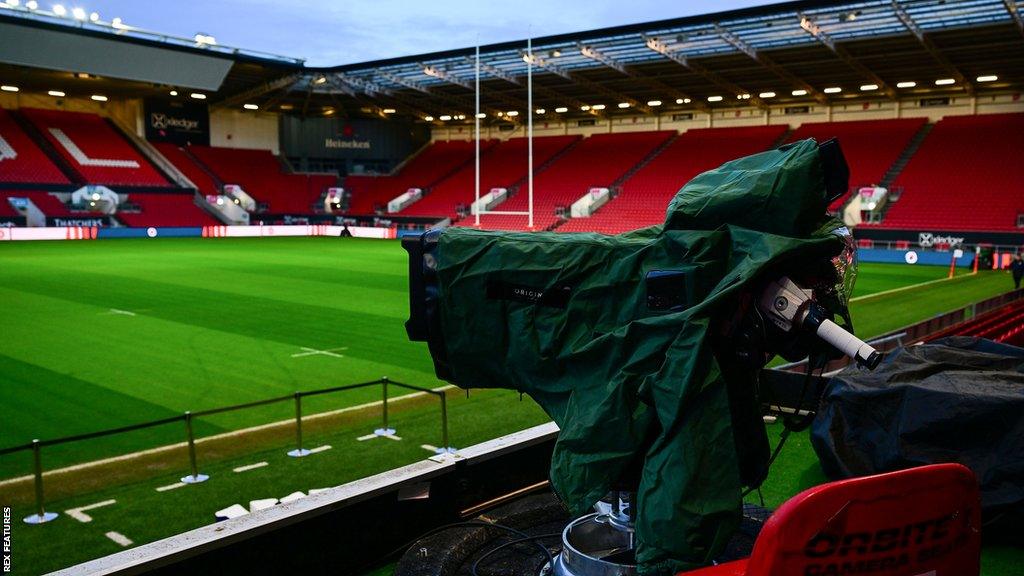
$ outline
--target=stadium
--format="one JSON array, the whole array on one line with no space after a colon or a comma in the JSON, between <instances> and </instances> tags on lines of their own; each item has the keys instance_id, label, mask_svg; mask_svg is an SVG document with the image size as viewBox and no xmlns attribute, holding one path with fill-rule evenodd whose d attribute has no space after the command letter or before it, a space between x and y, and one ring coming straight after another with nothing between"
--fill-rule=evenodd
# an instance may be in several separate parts
<instances>
[{"instance_id":1,"label":"stadium","mask_svg":"<svg viewBox=\"0 0 1024 576\"><path fill-rule=\"evenodd\" d=\"M1008 576L1022 571L1024 511L1024 222L1024 3L1013 0L798 0L676 18L327 67L298 58L221 45L209 33L179 38L70 5L0 0L0 469L4 572L27 574L329 573L387 575L965 575Z\"/></svg>"}]
</instances>

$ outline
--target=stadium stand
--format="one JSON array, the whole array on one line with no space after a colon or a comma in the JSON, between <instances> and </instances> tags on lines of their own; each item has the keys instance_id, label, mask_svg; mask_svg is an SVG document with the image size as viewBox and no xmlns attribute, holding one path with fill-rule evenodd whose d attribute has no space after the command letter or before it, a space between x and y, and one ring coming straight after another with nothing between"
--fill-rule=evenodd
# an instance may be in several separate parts
<instances>
[{"instance_id":1,"label":"stadium stand","mask_svg":"<svg viewBox=\"0 0 1024 576\"><path fill-rule=\"evenodd\" d=\"M48 184L68 184L69 180L46 154L17 123L11 112L0 108L0 183Z\"/></svg>"},{"instance_id":2,"label":"stadium stand","mask_svg":"<svg viewBox=\"0 0 1024 576\"><path fill-rule=\"evenodd\" d=\"M196 186L200 193L206 195L219 193L220 188L206 169L198 164L192 157L176 144L152 142L153 146L169 161Z\"/></svg>"},{"instance_id":3,"label":"stadium stand","mask_svg":"<svg viewBox=\"0 0 1024 576\"><path fill-rule=\"evenodd\" d=\"M786 133L786 126L759 126L755 127L695 129L685 132L623 183L621 192L589 218L574 218L557 228L561 232L577 232L590 231L615 234L663 222L668 203L683 185L695 176L728 160L768 149Z\"/></svg>"},{"instance_id":4,"label":"stadium stand","mask_svg":"<svg viewBox=\"0 0 1024 576\"><path fill-rule=\"evenodd\" d=\"M546 170L535 176L534 185L534 228L538 230L548 229L560 221L560 217L555 213L558 207L568 207L585 194L592 187L609 187L673 136L675 131L659 131L605 134L596 134L585 139L554 162ZM528 216L488 215L481 219L482 227L491 229L524 230L528 224ZM504 211L525 211L528 207L528 196L524 185L520 191L497 208Z\"/></svg>"},{"instance_id":5,"label":"stadium stand","mask_svg":"<svg viewBox=\"0 0 1024 576\"><path fill-rule=\"evenodd\" d=\"M21 113L34 124L74 170L88 183L119 186L166 187L172 186L113 126L100 116L88 113L22 108Z\"/></svg>"},{"instance_id":6,"label":"stadium stand","mask_svg":"<svg viewBox=\"0 0 1024 576\"><path fill-rule=\"evenodd\" d=\"M792 133L786 142L793 142L813 137L820 143L832 138L838 138L851 171L849 182L852 190L864 186L880 184L888 171L906 148L915 135L926 123L926 118L909 119L871 120L817 123L807 123L802 125ZM832 211L840 209L850 195L848 193L835 200L828 208Z\"/></svg>"},{"instance_id":7,"label":"stadium stand","mask_svg":"<svg viewBox=\"0 0 1024 576\"><path fill-rule=\"evenodd\" d=\"M139 206L140 213L118 212L117 217L127 225L132 227L191 226L217 225L221 223L195 205L193 194L151 194L133 194L129 195L129 201Z\"/></svg>"},{"instance_id":8,"label":"stadium stand","mask_svg":"<svg viewBox=\"0 0 1024 576\"><path fill-rule=\"evenodd\" d=\"M187 150L206 168L224 183L240 185L251 197L267 206L266 212L278 214L311 214L325 188L336 185L337 178L328 175L294 174L285 172L279 159L266 149L240 149L192 145Z\"/></svg>"},{"instance_id":9,"label":"stadium stand","mask_svg":"<svg viewBox=\"0 0 1024 576\"><path fill-rule=\"evenodd\" d=\"M388 176L375 176L353 175L346 177L344 185L351 193L351 200L347 212L351 214L373 214L379 209L386 207L387 202L411 188L428 189L471 161L475 153L474 142L457 140L455 141L439 141L431 144L406 163L398 173ZM491 140L481 141L481 155L484 156L497 141Z\"/></svg>"},{"instance_id":10,"label":"stadium stand","mask_svg":"<svg viewBox=\"0 0 1024 576\"><path fill-rule=\"evenodd\" d=\"M47 192L39 191L11 191L5 190L0 192L0 216L19 216L20 214L10 206L9 198L28 198L45 215L51 217L64 217L72 215L66 205L55 196Z\"/></svg>"},{"instance_id":11,"label":"stadium stand","mask_svg":"<svg viewBox=\"0 0 1024 576\"><path fill-rule=\"evenodd\" d=\"M475 166L471 161L455 173L435 185L425 197L402 211L401 215L426 216L446 216L457 220L456 207L460 204L471 205L475 198ZM527 177L527 138L518 137L497 143L481 156L481 195L496 187L510 188ZM534 166L538 168L572 144L580 140L579 136L536 137L533 144Z\"/></svg>"},{"instance_id":12,"label":"stadium stand","mask_svg":"<svg viewBox=\"0 0 1024 576\"><path fill-rule=\"evenodd\" d=\"M903 187L902 195L889 209L879 227L888 228L930 229L964 231L1017 231L1016 221L1018 214L1024 214L1024 179L1020 174L1020 152L1024 147L1024 113L947 117L939 121L894 183Z\"/></svg>"}]
</instances>

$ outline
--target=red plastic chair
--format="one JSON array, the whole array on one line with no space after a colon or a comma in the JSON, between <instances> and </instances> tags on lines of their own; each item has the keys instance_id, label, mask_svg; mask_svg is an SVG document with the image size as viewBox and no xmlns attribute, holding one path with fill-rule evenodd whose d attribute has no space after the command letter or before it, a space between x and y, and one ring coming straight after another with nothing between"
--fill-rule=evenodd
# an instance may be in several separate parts
<instances>
[{"instance_id":1,"label":"red plastic chair","mask_svg":"<svg viewBox=\"0 0 1024 576\"><path fill-rule=\"evenodd\" d=\"M980 569L980 501L976 478L970 470L960 464L937 464L889 473L834 482L808 489L784 503L766 522L756 541L750 558L683 573L687 576L823 576L831 574L883 574L887 576L978 576Z\"/></svg>"}]
</instances>

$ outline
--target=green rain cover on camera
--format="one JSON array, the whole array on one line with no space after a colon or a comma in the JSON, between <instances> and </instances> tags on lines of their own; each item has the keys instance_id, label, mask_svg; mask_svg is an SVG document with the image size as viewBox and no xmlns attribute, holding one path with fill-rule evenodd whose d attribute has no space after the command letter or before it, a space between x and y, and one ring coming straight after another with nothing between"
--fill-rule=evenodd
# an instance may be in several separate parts
<instances>
[{"instance_id":1,"label":"green rain cover on camera","mask_svg":"<svg viewBox=\"0 0 1024 576\"><path fill-rule=\"evenodd\" d=\"M637 559L643 574L657 574L704 566L716 557L739 524L742 492L725 382L711 348L710 318L734 310L739 291L763 272L783 262L839 253L843 242L832 232L842 225L826 216L823 170L815 141L805 140L785 147L732 161L692 179L671 200L664 224L619 235L493 232L451 227L438 238L437 263L440 321L453 382L463 388L507 388L530 394L561 428L550 469L553 487L575 516L587 513L632 463L643 462L637 500ZM669 310L649 309L645 278L652 271L677 272L680 304Z\"/></svg>"}]
</instances>

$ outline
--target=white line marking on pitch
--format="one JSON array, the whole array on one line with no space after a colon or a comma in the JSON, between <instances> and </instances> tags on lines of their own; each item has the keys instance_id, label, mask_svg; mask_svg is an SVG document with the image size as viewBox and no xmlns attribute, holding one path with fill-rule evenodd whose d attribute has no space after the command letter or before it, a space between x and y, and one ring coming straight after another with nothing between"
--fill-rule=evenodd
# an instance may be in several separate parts
<instances>
[{"instance_id":1,"label":"white line marking on pitch","mask_svg":"<svg viewBox=\"0 0 1024 576\"><path fill-rule=\"evenodd\" d=\"M129 461L144 456L159 454L184 448L188 446L186 441L176 443L127 454L69 466L57 469L44 471L43 477L48 478L82 470L88 470L113 463ZM195 439L196 445L218 441L228 438L235 438L258 431L288 427L294 427L295 422L294 418L283 420ZM302 417L304 421L315 420L381 406L382 400L377 400L361 404L309 415ZM0 481L0 488L33 481L35 477L31 474ZM414 399L426 396L428 392L418 391L391 398L388 402L394 402ZM433 392L441 392L454 389L455 385L444 385L432 389Z\"/></svg>"},{"instance_id":2,"label":"white line marking on pitch","mask_svg":"<svg viewBox=\"0 0 1024 576\"><path fill-rule=\"evenodd\" d=\"M422 448L430 452L435 452L437 451L437 447L427 444L422 444L421 447Z\"/></svg>"},{"instance_id":3,"label":"white line marking on pitch","mask_svg":"<svg viewBox=\"0 0 1024 576\"><path fill-rule=\"evenodd\" d=\"M344 356L340 354L336 354L335 351L343 351L348 349L348 347L340 347L322 350L306 347L300 347L303 352L292 354L291 357L293 358L317 355L323 355L338 358L344 358Z\"/></svg>"},{"instance_id":4,"label":"white line marking on pitch","mask_svg":"<svg viewBox=\"0 0 1024 576\"><path fill-rule=\"evenodd\" d=\"M855 302L909 290L929 285L958 279L973 275L973 273L963 275L955 276L952 278L941 278L910 285L864 295L856 297L850 299L850 302Z\"/></svg>"},{"instance_id":5,"label":"white line marking on pitch","mask_svg":"<svg viewBox=\"0 0 1024 576\"><path fill-rule=\"evenodd\" d=\"M180 488L187 485L181 482L178 482L173 484L159 487L155 488L157 492L163 492Z\"/></svg>"},{"instance_id":6,"label":"white line marking on pitch","mask_svg":"<svg viewBox=\"0 0 1024 576\"><path fill-rule=\"evenodd\" d=\"M370 440L377 437L377 435L372 433L357 438L357 441L365 441Z\"/></svg>"},{"instance_id":7,"label":"white line marking on pitch","mask_svg":"<svg viewBox=\"0 0 1024 576\"><path fill-rule=\"evenodd\" d=\"M104 314L113 315L117 315L134 316L138 315L134 312L125 310L111 308Z\"/></svg>"},{"instance_id":8,"label":"white line marking on pitch","mask_svg":"<svg viewBox=\"0 0 1024 576\"><path fill-rule=\"evenodd\" d=\"M266 461L262 461L257 463L242 466L234 468L232 472L239 473L244 472L255 469L256 469L270 465Z\"/></svg>"},{"instance_id":9,"label":"white line marking on pitch","mask_svg":"<svg viewBox=\"0 0 1024 576\"><path fill-rule=\"evenodd\" d=\"M90 510L115 504L116 500L112 499L85 506L66 510L66 513L80 522L87 523L92 521L92 517L84 512Z\"/></svg>"},{"instance_id":10,"label":"white line marking on pitch","mask_svg":"<svg viewBox=\"0 0 1024 576\"><path fill-rule=\"evenodd\" d=\"M308 450L312 454L323 452L332 449L332 446L328 445L324 445Z\"/></svg>"},{"instance_id":11,"label":"white line marking on pitch","mask_svg":"<svg viewBox=\"0 0 1024 576\"><path fill-rule=\"evenodd\" d=\"M117 532L113 531L107 533L104 535L113 541L123 547L127 547L133 544L132 540Z\"/></svg>"},{"instance_id":12,"label":"white line marking on pitch","mask_svg":"<svg viewBox=\"0 0 1024 576\"><path fill-rule=\"evenodd\" d=\"M391 439L391 440L400 441L402 440L402 438L396 435L390 434L388 435L384 435L383 437Z\"/></svg>"}]
</instances>

